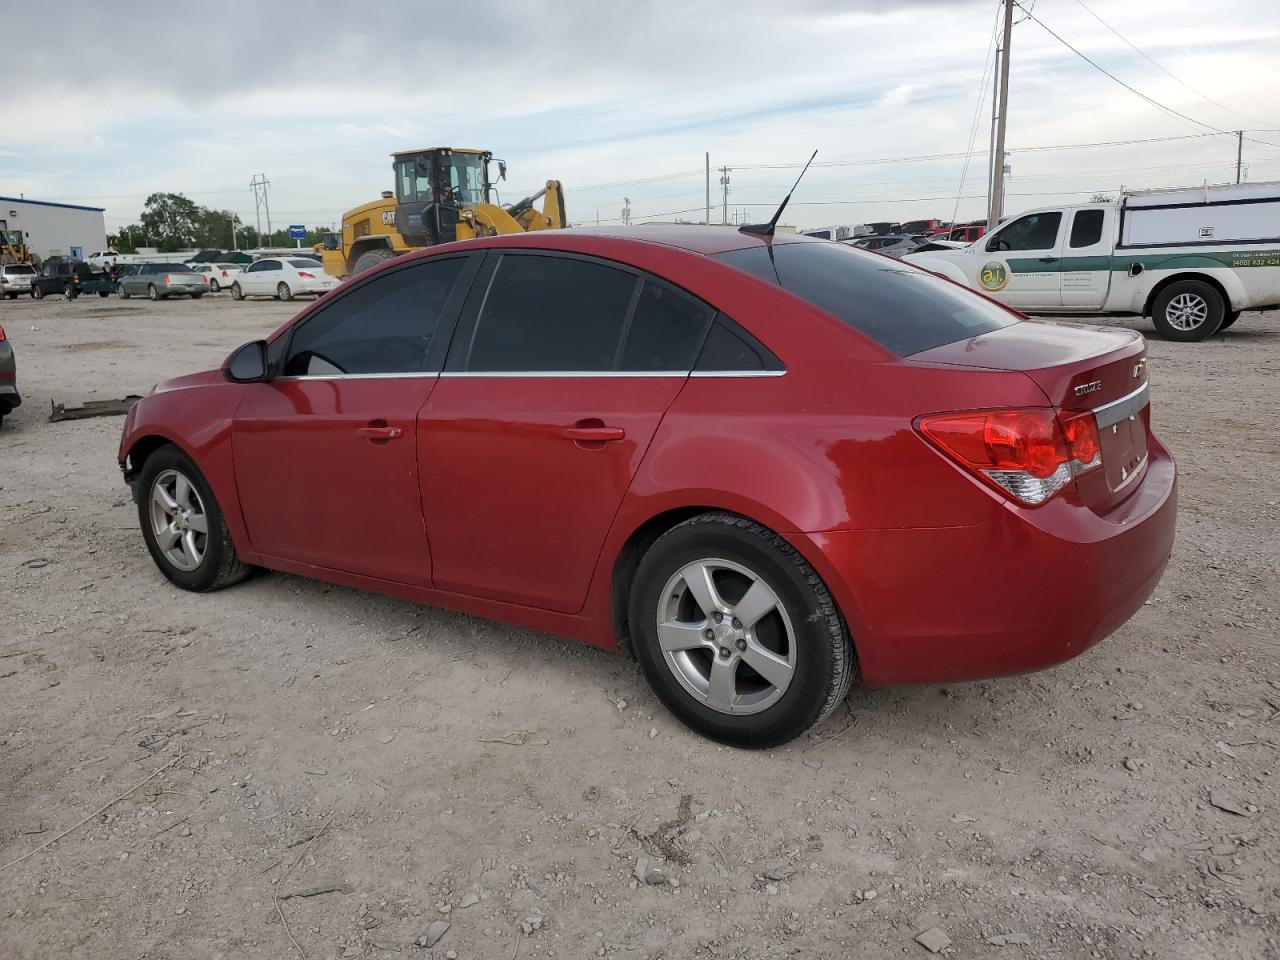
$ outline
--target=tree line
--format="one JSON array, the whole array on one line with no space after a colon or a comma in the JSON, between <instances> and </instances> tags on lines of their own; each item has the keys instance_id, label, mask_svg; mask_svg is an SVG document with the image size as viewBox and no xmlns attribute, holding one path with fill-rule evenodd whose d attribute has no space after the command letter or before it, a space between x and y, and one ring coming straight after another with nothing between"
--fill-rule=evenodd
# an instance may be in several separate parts
<instances>
[{"instance_id":1,"label":"tree line","mask_svg":"<svg viewBox=\"0 0 1280 960\"><path fill-rule=\"evenodd\" d=\"M246 225L227 210L215 210L196 203L180 193L155 192L147 198L138 223L121 227L117 233L116 249L123 254L134 254L139 247L155 248L160 252L172 252L188 249L241 249L261 247L292 247L296 242L289 237L287 227L259 234L253 225ZM320 242L329 231L325 228L308 228L302 247L308 247Z\"/></svg>"}]
</instances>

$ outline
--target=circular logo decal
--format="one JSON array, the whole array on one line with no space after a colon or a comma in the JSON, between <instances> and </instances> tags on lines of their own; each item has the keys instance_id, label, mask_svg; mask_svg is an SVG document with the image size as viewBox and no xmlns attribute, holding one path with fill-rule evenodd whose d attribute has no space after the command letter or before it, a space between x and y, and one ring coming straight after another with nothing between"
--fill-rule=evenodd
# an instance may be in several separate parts
<instances>
[{"instance_id":1,"label":"circular logo decal","mask_svg":"<svg viewBox=\"0 0 1280 960\"><path fill-rule=\"evenodd\" d=\"M992 261L987 263L981 268L978 279L982 288L988 291L1000 291L1006 287L1009 279L1006 266L1000 261Z\"/></svg>"}]
</instances>

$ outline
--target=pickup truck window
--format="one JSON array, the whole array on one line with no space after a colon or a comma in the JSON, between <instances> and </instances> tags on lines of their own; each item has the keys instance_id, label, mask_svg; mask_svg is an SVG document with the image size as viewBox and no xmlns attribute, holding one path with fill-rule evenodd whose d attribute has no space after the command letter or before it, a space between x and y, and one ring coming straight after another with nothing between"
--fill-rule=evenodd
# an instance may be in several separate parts
<instances>
[{"instance_id":1,"label":"pickup truck window","mask_svg":"<svg viewBox=\"0 0 1280 960\"><path fill-rule=\"evenodd\" d=\"M1054 211L1030 214L1016 220L998 232L987 242L986 250L991 251L1047 250L1054 248L1062 217L1061 211Z\"/></svg>"},{"instance_id":2,"label":"pickup truck window","mask_svg":"<svg viewBox=\"0 0 1280 960\"><path fill-rule=\"evenodd\" d=\"M992 331L1018 322L1016 315L925 270L883 258L871 256L843 244L795 242L748 248L716 255L716 259L798 296L857 330L901 357Z\"/></svg>"},{"instance_id":3,"label":"pickup truck window","mask_svg":"<svg viewBox=\"0 0 1280 960\"><path fill-rule=\"evenodd\" d=\"M1101 240L1105 212L1100 209L1078 210L1074 216L1072 224L1069 244L1071 248L1077 248L1093 246Z\"/></svg>"}]
</instances>

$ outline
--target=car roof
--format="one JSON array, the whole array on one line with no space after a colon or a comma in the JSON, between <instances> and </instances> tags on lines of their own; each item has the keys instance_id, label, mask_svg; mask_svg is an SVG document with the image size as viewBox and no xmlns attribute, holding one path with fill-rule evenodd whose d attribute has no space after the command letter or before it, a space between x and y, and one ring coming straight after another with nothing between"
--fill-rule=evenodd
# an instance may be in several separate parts
<instances>
[{"instance_id":1,"label":"car roof","mask_svg":"<svg viewBox=\"0 0 1280 960\"><path fill-rule=\"evenodd\" d=\"M736 250L782 243L821 243L825 240L793 233L780 234L769 237L742 232L735 226L708 226L700 224L655 224L624 226L591 226L503 235L465 242L469 245L480 243L492 247L532 247L570 250L578 247L576 240L595 237L671 247L695 254L709 256Z\"/></svg>"}]
</instances>

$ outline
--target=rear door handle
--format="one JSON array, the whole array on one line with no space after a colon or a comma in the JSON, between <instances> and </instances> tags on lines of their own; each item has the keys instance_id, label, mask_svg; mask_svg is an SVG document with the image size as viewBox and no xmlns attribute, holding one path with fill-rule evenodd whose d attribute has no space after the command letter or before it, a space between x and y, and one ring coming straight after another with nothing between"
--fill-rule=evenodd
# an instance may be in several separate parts
<instances>
[{"instance_id":1,"label":"rear door handle","mask_svg":"<svg viewBox=\"0 0 1280 960\"><path fill-rule=\"evenodd\" d=\"M368 426L357 428L357 435L373 442L384 442L401 437L404 432L402 428L387 425L383 422L376 421Z\"/></svg>"},{"instance_id":2,"label":"rear door handle","mask_svg":"<svg viewBox=\"0 0 1280 960\"><path fill-rule=\"evenodd\" d=\"M625 436L625 429L618 427L610 427L597 423L585 423L561 429L561 436L576 443L600 443L624 440Z\"/></svg>"}]
</instances>

